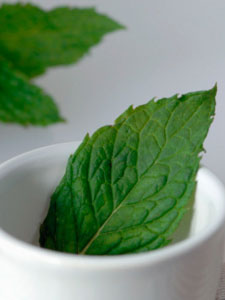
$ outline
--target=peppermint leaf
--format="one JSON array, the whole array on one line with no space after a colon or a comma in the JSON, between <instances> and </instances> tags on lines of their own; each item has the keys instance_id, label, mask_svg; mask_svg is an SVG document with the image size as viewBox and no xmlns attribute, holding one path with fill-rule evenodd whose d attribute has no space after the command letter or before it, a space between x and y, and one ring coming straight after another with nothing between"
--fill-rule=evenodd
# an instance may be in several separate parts
<instances>
[{"instance_id":1,"label":"peppermint leaf","mask_svg":"<svg viewBox=\"0 0 225 300\"><path fill-rule=\"evenodd\" d=\"M203 143L214 115L216 87L210 90L186 94L178 98L178 95L156 101L154 99L145 104L134 109L131 107L117 119L113 126L105 126L96 131L91 138L87 135L81 145L69 159L65 175L52 197L49 211L40 231L40 246L65 252L96 255L134 253L152 250L165 246L172 240L172 236L191 204L193 193L196 185L195 178L199 166L200 154L203 150Z\"/></svg>"},{"instance_id":2,"label":"peppermint leaf","mask_svg":"<svg viewBox=\"0 0 225 300\"><path fill-rule=\"evenodd\" d=\"M94 8L78 8L60 7L49 11L45 11L38 7L31 4L3 4L0 9L0 22L1 26L0 41L0 54L13 64L13 67L19 70L28 76L31 77L44 73L47 67L59 65L70 64L76 62L94 46L100 42L105 34L124 28L124 27L105 15L97 13Z\"/></svg>"},{"instance_id":3,"label":"peppermint leaf","mask_svg":"<svg viewBox=\"0 0 225 300\"><path fill-rule=\"evenodd\" d=\"M54 123L63 121L62 117L59 114L58 108L51 97L38 87L30 83L24 75L12 69L9 64L5 62L0 60L0 121L8 123L18 123L25 126L28 125L38 125L45 126Z\"/></svg>"}]
</instances>

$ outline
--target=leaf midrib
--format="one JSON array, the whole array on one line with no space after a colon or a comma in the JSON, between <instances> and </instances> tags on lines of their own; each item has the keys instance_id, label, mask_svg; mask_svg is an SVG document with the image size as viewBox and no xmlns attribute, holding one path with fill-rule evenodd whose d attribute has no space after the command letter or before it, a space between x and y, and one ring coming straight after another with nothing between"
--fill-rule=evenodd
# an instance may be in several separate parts
<instances>
[{"instance_id":1,"label":"leaf midrib","mask_svg":"<svg viewBox=\"0 0 225 300\"><path fill-rule=\"evenodd\" d=\"M122 205L129 195L133 190L139 182L141 179L157 161L162 152L162 151L167 143L167 136L166 132L168 124L172 117L177 107L180 103L180 102L181 101L177 102L168 119L165 125L165 130L164 128L165 134L165 140L164 144L160 150L154 161L152 163L146 170L138 179L131 189L115 210L112 211L112 212L102 225L97 231L96 233L87 244L79 254L85 254L88 249L91 245L96 239L99 235L105 226L110 220L116 212L120 209Z\"/></svg>"}]
</instances>

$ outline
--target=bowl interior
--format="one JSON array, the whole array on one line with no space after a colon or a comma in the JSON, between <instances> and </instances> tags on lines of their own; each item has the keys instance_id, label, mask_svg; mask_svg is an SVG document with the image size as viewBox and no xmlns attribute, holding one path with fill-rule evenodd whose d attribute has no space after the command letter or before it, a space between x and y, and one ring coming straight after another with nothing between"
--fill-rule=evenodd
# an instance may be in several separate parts
<instances>
[{"instance_id":1,"label":"bowl interior","mask_svg":"<svg viewBox=\"0 0 225 300\"><path fill-rule=\"evenodd\" d=\"M78 146L80 142L73 142L71 143L59 144L35 150L19 156L5 163L0 166L0 227L9 234L23 241L38 245L39 228L42 221L43 221L48 209L50 196L58 184L64 173L66 164L69 156ZM218 213L217 198L221 197L221 190L217 188L218 183L216 178L205 168L201 168L198 173L198 181L195 200L194 212L191 221L190 230L184 230L179 233L179 240L198 234L209 226L215 219L215 215Z\"/></svg>"}]
</instances>

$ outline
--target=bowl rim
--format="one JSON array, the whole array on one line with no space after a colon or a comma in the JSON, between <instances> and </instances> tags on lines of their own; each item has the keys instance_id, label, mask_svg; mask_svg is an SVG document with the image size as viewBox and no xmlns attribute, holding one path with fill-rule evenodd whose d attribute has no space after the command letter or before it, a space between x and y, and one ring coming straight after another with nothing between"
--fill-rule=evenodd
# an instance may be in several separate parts
<instances>
[{"instance_id":1,"label":"bowl rim","mask_svg":"<svg viewBox=\"0 0 225 300\"><path fill-rule=\"evenodd\" d=\"M210 239L225 225L225 188L221 182L211 171L202 166L201 170L202 176L211 181L212 181L219 194L216 200L217 210L217 216L207 228L207 229L197 234L177 243L164 248L153 251L135 254L108 256L79 255L59 252L41 248L18 239L0 228L0 252L6 257L13 258L20 261L38 266L43 265L47 268L57 268L62 267L67 270L72 270L75 268L81 268L89 271L104 270L108 269L112 270L124 268L132 268L140 266L154 266L169 260L176 259L197 248ZM29 159L37 159L40 155L48 152L54 150L58 152L60 149L64 151L70 149L72 153L81 142L75 142L59 143L35 149L16 156L0 164L0 181L4 174L12 171L17 166Z\"/></svg>"}]
</instances>

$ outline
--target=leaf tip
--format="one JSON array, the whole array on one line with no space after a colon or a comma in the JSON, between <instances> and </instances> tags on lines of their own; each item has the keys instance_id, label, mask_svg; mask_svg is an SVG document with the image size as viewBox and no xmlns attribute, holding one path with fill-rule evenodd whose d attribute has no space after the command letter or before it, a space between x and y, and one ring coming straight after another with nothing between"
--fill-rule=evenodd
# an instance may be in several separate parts
<instances>
[{"instance_id":1,"label":"leaf tip","mask_svg":"<svg viewBox=\"0 0 225 300\"><path fill-rule=\"evenodd\" d=\"M208 92L208 95L215 98L217 93L218 88L217 83L217 81L211 89L205 91L207 94Z\"/></svg>"},{"instance_id":2,"label":"leaf tip","mask_svg":"<svg viewBox=\"0 0 225 300\"><path fill-rule=\"evenodd\" d=\"M85 138L84 136L83 142L84 142L88 141L90 137L89 133L86 133Z\"/></svg>"},{"instance_id":3,"label":"leaf tip","mask_svg":"<svg viewBox=\"0 0 225 300\"><path fill-rule=\"evenodd\" d=\"M59 121L57 122L63 123L67 123L67 122L66 118L59 116Z\"/></svg>"},{"instance_id":4,"label":"leaf tip","mask_svg":"<svg viewBox=\"0 0 225 300\"><path fill-rule=\"evenodd\" d=\"M213 92L214 96L216 96L218 88L217 81L211 90Z\"/></svg>"},{"instance_id":5,"label":"leaf tip","mask_svg":"<svg viewBox=\"0 0 225 300\"><path fill-rule=\"evenodd\" d=\"M128 28L126 26L120 23L116 23L118 24L118 30L126 30Z\"/></svg>"}]
</instances>

